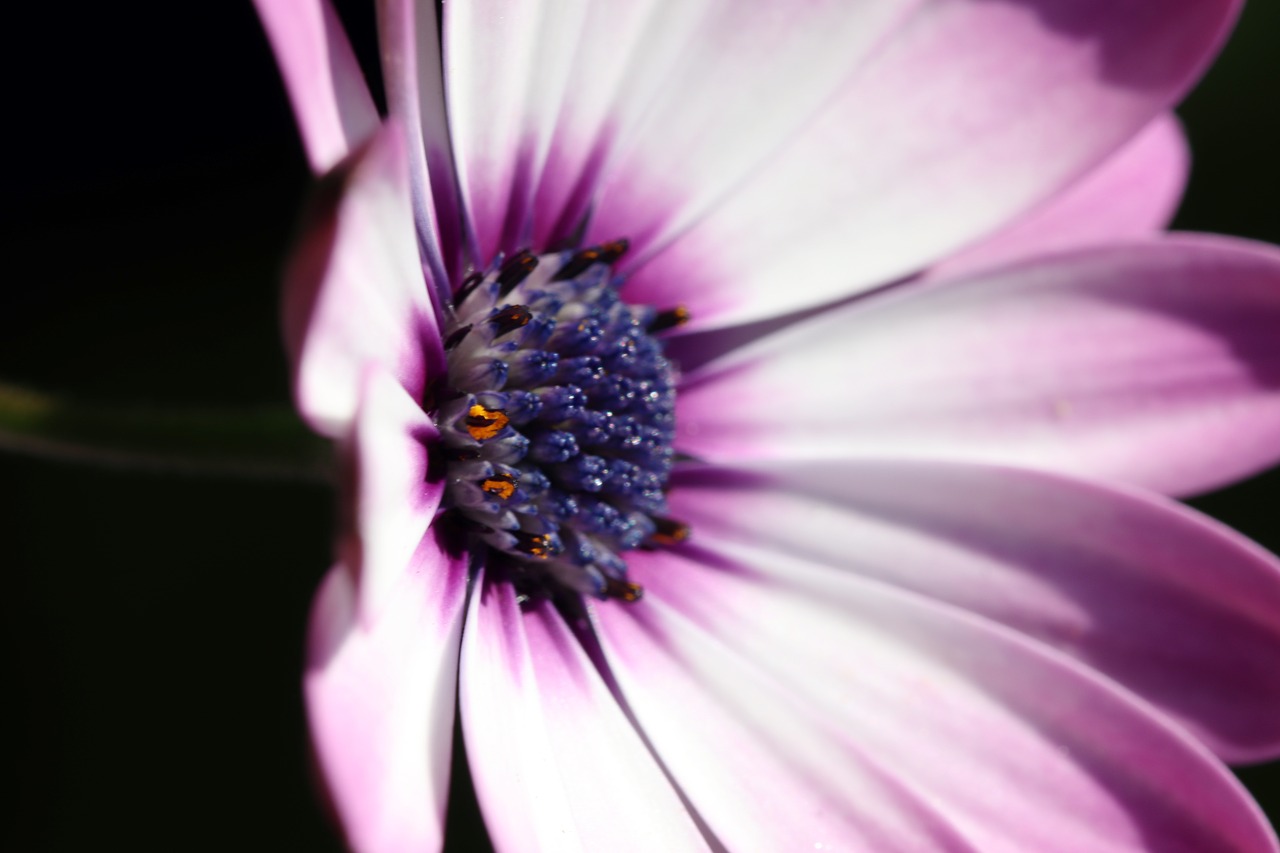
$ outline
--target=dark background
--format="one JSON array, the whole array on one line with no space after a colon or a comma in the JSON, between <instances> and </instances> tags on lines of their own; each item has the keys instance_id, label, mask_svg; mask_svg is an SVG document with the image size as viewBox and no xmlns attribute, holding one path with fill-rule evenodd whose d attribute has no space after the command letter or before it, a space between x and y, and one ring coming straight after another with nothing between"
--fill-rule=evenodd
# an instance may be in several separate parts
<instances>
[{"instance_id":1,"label":"dark background","mask_svg":"<svg viewBox=\"0 0 1280 853\"><path fill-rule=\"evenodd\" d=\"M5 763L12 774L6 849L94 850L114 842L135 850L337 849L310 783L299 683L304 622L311 592L329 562L332 502L326 488L301 482L253 482L84 466L0 453L0 512L9 663L5 703L12 714ZM285 366L277 335L277 275L309 182L281 83L248 1L195 4L150 1L125 4L28 4L7 11L3 52L5 173L0 248L6 271L0 293L0 380L108 402L239 405L287 401ZM1182 109L1197 159L1178 226L1280 241L1280 120L1274 88L1280 74L1280 5L1254 0L1226 53ZM1195 501L1195 505L1280 551L1280 476L1271 474ZM1280 823L1280 764L1240 771L1274 822ZM366 60L372 57L372 20L362 3L340 4ZM483 842L462 834L452 846L468 850Z\"/></svg>"}]
</instances>

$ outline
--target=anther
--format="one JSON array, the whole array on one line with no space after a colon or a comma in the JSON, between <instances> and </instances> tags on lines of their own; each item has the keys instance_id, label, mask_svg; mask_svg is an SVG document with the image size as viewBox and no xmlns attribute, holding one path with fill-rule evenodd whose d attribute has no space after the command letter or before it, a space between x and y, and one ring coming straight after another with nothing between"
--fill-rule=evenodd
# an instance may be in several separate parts
<instances>
[{"instance_id":1,"label":"anther","mask_svg":"<svg viewBox=\"0 0 1280 853\"><path fill-rule=\"evenodd\" d=\"M657 313L647 326L647 331L652 334L664 331L684 325L690 320L691 315L687 307L680 305L673 308Z\"/></svg>"},{"instance_id":2,"label":"anther","mask_svg":"<svg viewBox=\"0 0 1280 853\"><path fill-rule=\"evenodd\" d=\"M522 553L540 559L547 559L562 552L562 548L549 536L542 534L531 534L525 531L511 531L511 534L516 540L515 547Z\"/></svg>"},{"instance_id":3,"label":"anther","mask_svg":"<svg viewBox=\"0 0 1280 853\"><path fill-rule=\"evenodd\" d=\"M488 321L494 329L494 340L528 324L532 318L532 313L525 305L508 305L494 314Z\"/></svg>"},{"instance_id":4,"label":"anther","mask_svg":"<svg viewBox=\"0 0 1280 853\"><path fill-rule=\"evenodd\" d=\"M613 578L609 578L605 584L604 593L607 598L617 598L628 603L634 603L642 599L644 590L641 585L631 582Z\"/></svg>"},{"instance_id":5,"label":"anther","mask_svg":"<svg viewBox=\"0 0 1280 853\"><path fill-rule=\"evenodd\" d=\"M473 272L465 278L456 291L453 300L455 306L461 306L474 291L484 279L483 275L477 272Z\"/></svg>"},{"instance_id":6,"label":"anther","mask_svg":"<svg viewBox=\"0 0 1280 853\"><path fill-rule=\"evenodd\" d=\"M674 545L687 540L690 534L690 529L689 525L667 517L657 517L653 519L655 526L655 531L652 538L655 543L662 545Z\"/></svg>"},{"instance_id":7,"label":"anther","mask_svg":"<svg viewBox=\"0 0 1280 853\"><path fill-rule=\"evenodd\" d=\"M450 351L457 347L472 329L472 325L467 325L457 329L450 333L443 343L443 347L446 352Z\"/></svg>"},{"instance_id":8,"label":"anther","mask_svg":"<svg viewBox=\"0 0 1280 853\"><path fill-rule=\"evenodd\" d=\"M629 241L623 238L601 244L601 262L607 264L611 265L621 258L629 250Z\"/></svg>"},{"instance_id":9,"label":"anther","mask_svg":"<svg viewBox=\"0 0 1280 853\"><path fill-rule=\"evenodd\" d=\"M504 501L509 500L515 493L517 484L515 478L510 474L499 472L481 482L480 487L485 493Z\"/></svg>"},{"instance_id":10,"label":"anther","mask_svg":"<svg viewBox=\"0 0 1280 853\"><path fill-rule=\"evenodd\" d=\"M504 263L499 272L496 280L499 286L499 297L505 297L529 275L538 266L538 258L527 250L522 250Z\"/></svg>"},{"instance_id":11,"label":"anther","mask_svg":"<svg viewBox=\"0 0 1280 853\"><path fill-rule=\"evenodd\" d=\"M559 281L573 279L601 260L601 252L595 248L587 248L575 253L556 273L552 280Z\"/></svg>"},{"instance_id":12,"label":"anther","mask_svg":"<svg viewBox=\"0 0 1280 853\"><path fill-rule=\"evenodd\" d=\"M507 415L500 409L488 409L479 404L473 404L468 410L465 421L468 432L475 441L483 441L495 437L509 422Z\"/></svg>"}]
</instances>

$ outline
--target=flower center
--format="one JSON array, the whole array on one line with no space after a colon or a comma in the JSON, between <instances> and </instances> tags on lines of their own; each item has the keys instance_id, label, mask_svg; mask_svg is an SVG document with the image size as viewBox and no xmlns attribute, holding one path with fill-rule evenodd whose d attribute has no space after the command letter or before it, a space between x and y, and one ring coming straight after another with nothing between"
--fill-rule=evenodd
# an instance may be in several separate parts
<instances>
[{"instance_id":1,"label":"flower center","mask_svg":"<svg viewBox=\"0 0 1280 853\"><path fill-rule=\"evenodd\" d=\"M687 320L684 308L663 311L625 304L618 295L613 265L627 248L624 240L593 248L535 256L525 250L464 281L454 296L454 317L446 329L447 383L437 413L447 463L448 503L473 539L506 557L518 584L533 589L563 588L597 597L637 601L643 590L627 579L623 551L678 542L688 536L688 527L666 517L665 491L673 460L676 372L655 335Z\"/></svg>"}]
</instances>

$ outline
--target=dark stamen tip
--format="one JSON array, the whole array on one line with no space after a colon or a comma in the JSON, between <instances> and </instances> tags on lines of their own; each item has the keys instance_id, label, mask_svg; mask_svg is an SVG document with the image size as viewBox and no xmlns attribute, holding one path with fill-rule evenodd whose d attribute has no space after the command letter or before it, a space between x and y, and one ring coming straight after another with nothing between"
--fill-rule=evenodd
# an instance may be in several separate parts
<instances>
[{"instance_id":1,"label":"dark stamen tip","mask_svg":"<svg viewBox=\"0 0 1280 853\"><path fill-rule=\"evenodd\" d=\"M558 555L563 552L563 548L543 534L532 534L525 531L513 531L512 534L516 540L516 549L525 554L540 559L548 559Z\"/></svg>"},{"instance_id":2,"label":"dark stamen tip","mask_svg":"<svg viewBox=\"0 0 1280 853\"><path fill-rule=\"evenodd\" d=\"M654 334L684 325L689 322L691 315L687 307L678 305L673 308L657 313L646 329L649 333Z\"/></svg>"},{"instance_id":3,"label":"dark stamen tip","mask_svg":"<svg viewBox=\"0 0 1280 853\"><path fill-rule=\"evenodd\" d=\"M686 541L689 537L691 530L689 525L674 519L663 517L654 517L655 529L652 539L655 543L662 545L674 545Z\"/></svg>"},{"instance_id":4,"label":"dark stamen tip","mask_svg":"<svg viewBox=\"0 0 1280 853\"><path fill-rule=\"evenodd\" d=\"M494 328L494 335L495 339L526 325L531 321L533 315L525 305L508 305L495 313L488 321Z\"/></svg>"},{"instance_id":5,"label":"dark stamen tip","mask_svg":"<svg viewBox=\"0 0 1280 853\"><path fill-rule=\"evenodd\" d=\"M601 260L601 252L595 248L587 248L577 252L559 269L553 278L557 281L573 279Z\"/></svg>"},{"instance_id":6,"label":"dark stamen tip","mask_svg":"<svg viewBox=\"0 0 1280 853\"><path fill-rule=\"evenodd\" d=\"M601 262L612 265L624 255L629 249L629 241L625 238L621 238L616 240L604 243L601 247Z\"/></svg>"},{"instance_id":7,"label":"dark stamen tip","mask_svg":"<svg viewBox=\"0 0 1280 853\"><path fill-rule=\"evenodd\" d=\"M473 272L464 278L462 282L455 292L453 301L455 306L460 306L475 290L483 280L483 275L477 272Z\"/></svg>"},{"instance_id":8,"label":"dark stamen tip","mask_svg":"<svg viewBox=\"0 0 1280 853\"><path fill-rule=\"evenodd\" d=\"M447 353L457 347L473 328L471 324L461 327L450 333L443 343L443 347Z\"/></svg>"},{"instance_id":9,"label":"dark stamen tip","mask_svg":"<svg viewBox=\"0 0 1280 853\"><path fill-rule=\"evenodd\" d=\"M497 277L497 282L499 286L499 294L504 297L523 281L538 265L538 257L528 250L522 250L513 256L503 264Z\"/></svg>"},{"instance_id":10,"label":"dark stamen tip","mask_svg":"<svg viewBox=\"0 0 1280 853\"><path fill-rule=\"evenodd\" d=\"M459 530L481 535L495 533L494 529L476 520L460 510L454 508L445 511L440 517L440 521Z\"/></svg>"},{"instance_id":11,"label":"dark stamen tip","mask_svg":"<svg viewBox=\"0 0 1280 853\"><path fill-rule=\"evenodd\" d=\"M640 584L614 578L610 578L605 582L604 595L609 598L616 598L628 603L635 603L643 598L644 590Z\"/></svg>"},{"instance_id":12,"label":"dark stamen tip","mask_svg":"<svg viewBox=\"0 0 1280 853\"><path fill-rule=\"evenodd\" d=\"M481 452L479 448L474 446L460 446L446 449L444 453L445 458L450 461L472 461L481 457Z\"/></svg>"}]
</instances>

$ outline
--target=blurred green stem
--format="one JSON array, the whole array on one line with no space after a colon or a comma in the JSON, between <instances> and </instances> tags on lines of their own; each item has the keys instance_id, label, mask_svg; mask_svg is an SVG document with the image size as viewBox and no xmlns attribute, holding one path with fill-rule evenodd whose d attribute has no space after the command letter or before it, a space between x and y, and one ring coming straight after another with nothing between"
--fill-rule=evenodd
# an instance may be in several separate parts
<instances>
[{"instance_id":1,"label":"blurred green stem","mask_svg":"<svg viewBox=\"0 0 1280 853\"><path fill-rule=\"evenodd\" d=\"M0 383L0 449L63 459L125 467L238 477L303 479L323 482L331 479L332 455L329 443L309 432L293 411L278 406L237 410L164 409L142 406L87 404Z\"/></svg>"}]
</instances>

